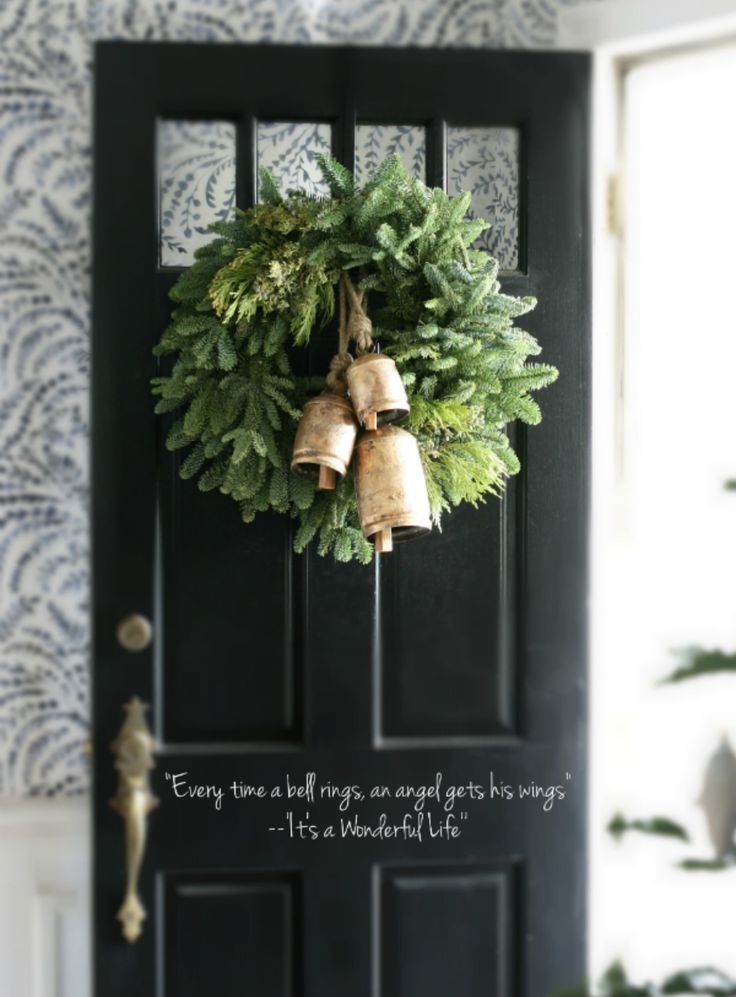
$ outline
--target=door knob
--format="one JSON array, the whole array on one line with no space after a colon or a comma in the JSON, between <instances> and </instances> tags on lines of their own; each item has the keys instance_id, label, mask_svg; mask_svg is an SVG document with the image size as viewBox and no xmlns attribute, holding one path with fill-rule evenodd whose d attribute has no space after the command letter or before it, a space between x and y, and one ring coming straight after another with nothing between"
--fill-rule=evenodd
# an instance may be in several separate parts
<instances>
[{"instance_id":1,"label":"door knob","mask_svg":"<svg viewBox=\"0 0 736 997\"><path fill-rule=\"evenodd\" d=\"M128 942L134 942L140 936L143 922L147 915L138 893L138 883L145 852L148 813L159 804L150 789L150 771L154 766L155 742L146 722L145 713L147 706L137 697L133 697L124 707L126 716L116 739L111 745L119 778L117 793L109 804L122 817L125 823L127 870L127 880L124 899L117 916L122 926L122 934Z\"/></svg>"},{"instance_id":2,"label":"door knob","mask_svg":"<svg viewBox=\"0 0 736 997\"><path fill-rule=\"evenodd\" d=\"M153 626L149 619L140 614L131 614L120 620L116 629L116 633L119 644L127 651L136 652L144 650L150 645L153 635Z\"/></svg>"}]
</instances>

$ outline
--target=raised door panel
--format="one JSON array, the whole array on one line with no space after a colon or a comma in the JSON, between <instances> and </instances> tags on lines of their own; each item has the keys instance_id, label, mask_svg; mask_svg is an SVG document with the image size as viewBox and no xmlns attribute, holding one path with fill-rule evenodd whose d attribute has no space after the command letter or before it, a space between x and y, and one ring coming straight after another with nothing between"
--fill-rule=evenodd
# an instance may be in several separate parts
<instances>
[{"instance_id":1,"label":"raised door panel","mask_svg":"<svg viewBox=\"0 0 736 997\"><path fill-rule=\"evenodd\" d=\"M383 868L380 895L380 927L381 997L426 997L427 993L481 997L514 997L518 992L518 976L514 953L515 880L517 871L511 867L459 865L442 867L418 866L401 869Z\"/></svg>"},{"instance_id":2,"label":"raised door panel","mask_svg":"<svg viewBox=\"0 0 736 997\"><path fill-rule=\"evenodd\" d=\"M292 741L301 739L303 561L292 554L290 522L282 517L264 515L257 529L243 526L237 505L226 497L201 493L190 481L179 481L172 470L169 476L172 502L162 503L160 575L163 622L158 666L161 670L159 707L163 712L163 733L167 742L203 742ZM177 463L167 453L165 463Z\"/></svg>"},{"instance_id":3,"label":"raised door panel","mask_svg":"<svg viewBox=\"0 0 736 997\"><path fill-rule=\"evenodd\" d=\"M162 943L165 951L164 997L296 997L299 973L300 900L298 879L285 876L254 875L250 876L226 872L218 876L166 876L162 893L163 933Z\"/></svg>"}]
</instances>

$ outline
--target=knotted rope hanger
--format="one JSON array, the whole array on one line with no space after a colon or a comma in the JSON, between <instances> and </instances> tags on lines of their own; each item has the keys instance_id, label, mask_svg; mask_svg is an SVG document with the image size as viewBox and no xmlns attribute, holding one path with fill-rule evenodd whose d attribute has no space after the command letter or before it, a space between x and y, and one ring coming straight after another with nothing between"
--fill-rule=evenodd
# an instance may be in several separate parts
<instances>
[{"instance_id":1,"label":"knotted rope hanger","mask_svg":"<svg viewBox=\"0 0 736 997\"><path fill-rule=\"evenodd\" d=\"M351 341L355 343L357 356L361 356L373 350L372 324L366 310L366 295L364 290L356 290L347 272L342 272L338 287L339 307L339 332L338 353L332 358L326 380L328 388L334 392L343 395L347 394L346 371L354 359L348 349Z\"/></svg>"}]
</instances>

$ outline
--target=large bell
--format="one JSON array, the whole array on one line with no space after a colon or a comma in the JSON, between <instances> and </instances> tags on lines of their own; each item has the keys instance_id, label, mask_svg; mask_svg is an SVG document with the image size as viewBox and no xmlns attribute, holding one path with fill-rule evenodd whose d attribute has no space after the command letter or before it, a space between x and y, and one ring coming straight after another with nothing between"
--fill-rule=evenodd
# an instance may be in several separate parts
<instances>
[{"instance_id":1,"label":"large bell","mask_svg":"<svg viewBox=\"0 0 736 997\"><path fill-rule=\"evenodd\" d=\"M393 544L427 534L431 528L430 510L424 473L416 439L413 434L391 425L362 433L355 447L354 469L356 492L361 528L366 538L372 539L378 552L392 551Z\"/></svg>"},{"instance_id":2,"label":"large bell","mask_svg":"<svg viewBox=\"0 0 736 997\"><path fill-rule=\"evenodd\" d=\"M358 428L353 406L347 399L337 394L326 391L305 403L295 437L291 466L292 472L317 481L320 489L334 489L337 477L344 477L350 464Z\"/></svg>"},{"instance_id":3,"label":"large bell","mask_svg":"<svg viewBox=\"0 0 736 997\"><path fill-rule=\"evenodd\" d=\"M395 363L390 357L379 353L369 353L360 357L348 367L346 374L349 392L359 421L367 430L374 430L379 426L402 420L409 412L409 404L405 388Z\"/></svg>"}]
</instances>

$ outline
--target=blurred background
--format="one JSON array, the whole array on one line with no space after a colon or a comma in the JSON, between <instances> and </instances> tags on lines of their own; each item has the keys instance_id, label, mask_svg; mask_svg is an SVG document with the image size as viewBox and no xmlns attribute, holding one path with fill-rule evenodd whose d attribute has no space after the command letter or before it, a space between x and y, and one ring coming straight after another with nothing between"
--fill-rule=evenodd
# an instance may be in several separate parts
<instances>
[{"instance_id":1,"label":"blurred background","mask_svg":"<svg viewBox=\"0 0 736 997\"><path fill-rule=\"evenodd\" d=\"M724 38L669 40L651 52L634 53L617 66L614 96L618 123L597 122L600 143L605 130L615 128L616 160L608 201L610 243L598 255L595 403L592 697L592 954L598 968L616 951L639 980L691 965L715 963L736 974L736 951L728 925L733 899L733 872L718 867L685 871L677 863L695 864L714 855L701 798L708 760L726 737L736 741L733 604L736 556L736 493L726 487L735 476L736 411L729 367L736 361L736 327L724 304L736 262L731 230L736 220L736 197L731 179L736 168L736 134L722 125L722 108L736 93L736 43ZM632 832L618 843L601 831L617 811L629 819L664 815L688 831L691 841ZM721 809L733 811L733 761L725 751L716 769ZM687 664L694 665L692 678L661 686L657 683ZM607 349L598 336L606 328L610 336Z\"/></svg>"},{"instance_id":2,"label":"blurred background","mask_svg":"<svg viewBox=\"0 0 736 997\"><path fill-rule=\"evenodd\" d=\"M11 997L87 997L88 725L88 359L92 151L93 43L104 38L425 46L546 47L590 49L595 61L593 177L594 372L590 795L590 971L596 979L618 958L635 981L658 980L681 968L712 964L736 976L732 921L736 882L729 849L715 844L706 817L732 842L736 819L736 709L735 629L736 493L725 486L736 477L736 330L730 296L736 270L736 144L732 108L736 95L736 3L729 0L403 0L170 0L7 0L0 9L0 809L0 990ZM227 134L206 135L206 155L188 159L187 141L201 149L203 137L176 133L164 137L160 154L174 165L163 229L171 253L191 252L204 220L187 221L184 189L211 182L219 210L228 205ZM293 165L293 136L271 135L273 156ZM398 139L409 166L417 152L408 133ZM679 682L660 683L680 666L693 673ZM606 830L616 814L618 836Z\"/></svg>"},{"instance_id":3,"label":"blurred background","mask_svg":"<svg viewBox=\"0 0 736 997\"><path fill-rule=\"evenodd\" d=\"M723 40L635 55L621 70L617 88L619 189L609 194L617 274L610 349L598 352L594 458L595 498L592 723L592 956L597 968L617 952L638 979L690 965L714 964L736 974L736 951L729 926L734 894L734 872L716 867L684 871L678 863L697 864L715 856L702 803L708 760L725 738L736 742L733 608L736 558L736 492L728 491L736 458L736 409L730 371L736 359L736 329L724 297L732 284L736 255L731 234L736 218L736 200L732 180L736 166L736 135L722 124L722 104L736 94L736 44ZM668 817L688 831L691 841L631 832L618 843L602 831L617 811L627 818ZM724 814L733 809L732 756L725 751L712 773ZM692 667L692 677L670 684L657 684L679 668Z\"/></svg>"}]
</instances>

